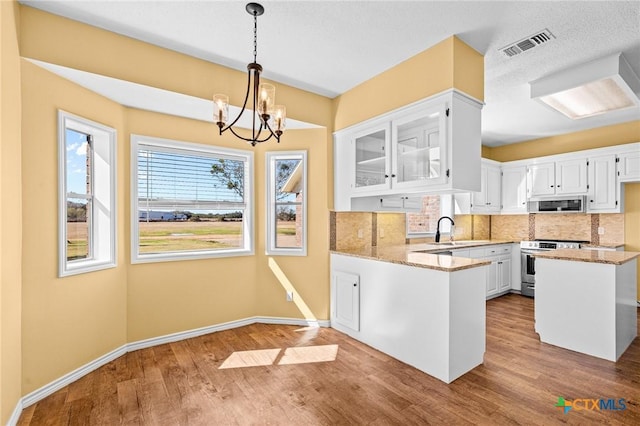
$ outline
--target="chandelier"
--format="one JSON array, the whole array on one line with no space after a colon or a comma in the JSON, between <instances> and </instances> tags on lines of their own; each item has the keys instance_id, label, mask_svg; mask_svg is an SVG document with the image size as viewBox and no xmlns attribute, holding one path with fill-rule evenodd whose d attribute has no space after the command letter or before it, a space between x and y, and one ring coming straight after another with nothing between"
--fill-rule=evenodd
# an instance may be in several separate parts
<instances>
[{"instance_id":1,"label":"chandelier","mask_svg":"<svg viewBox=\"0 0 640 426\"><path fill-rule=\"evenodd\" d=\"M227 125L229 109L229 97L223 94L217 94L213 95L214 111L214 121L218 126L220 135L228 130L240 139L249 142L252 146L270 140L273 136L279 143L281 134L285 131L286 109L284 105L275 105L275 87L270 84L260 82L261 65L257 63L257 17L264 13L264 7L257 3L248 3L245 10L254 17L254 40L253 61L247 65L248 74L246 94L242 108L239 114L231 123ZM240 118L247 108L250 92L252 97L253 107L252 118L252 131L251 138L243 137L236 132L233 127Z\"/></svg>"}]
</instances>

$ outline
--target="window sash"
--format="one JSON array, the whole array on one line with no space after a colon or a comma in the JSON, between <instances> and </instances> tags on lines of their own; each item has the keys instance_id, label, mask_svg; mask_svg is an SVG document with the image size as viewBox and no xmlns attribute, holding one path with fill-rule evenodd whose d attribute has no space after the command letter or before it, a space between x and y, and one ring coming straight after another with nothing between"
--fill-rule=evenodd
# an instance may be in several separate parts
<instances>
[{"instance_id":1,"label":"window sash","mask_svg":"<svg viewBox=\"0 0 640 426\"><path fill-rule=\"evenodd\" d=\"M132 232L132 263L136 263L245 255L253 254L253 235L252 186L253 153L249 151L228 149L199 144L155 138L138 135L131 135L132 162L131 166ZM174 250L145 253L140 250L140 233L139 218L142 211L170 211L240 211L243 217L241 227L241 242L240 247ZM184 186L164 187L165 193L158 197L139 196L138 192L146 188L147 183L140 176L140 152L146 152L148 156L157 153L168 154L164 159L178 158L174 175L177 179L187 178L178 184ZM210 188L215 182L215 177L209 173L212 162L220 160L240 162L236 165L242 168L243 197L227 188L217 193ZM190 176L184 169L195 165L203 184L211 186L203 193L197 192L197 196L183 196L185 188L189 190Z\"/></svg>"},{"instance_id":2,"label":"window sash","mask_svg":"<svg viewBox=\"0 0 640 426\"><path fill-rule=\"evenodd\" d=\"M266 170L267 198L266 202L267 214L267 237L266 252L270 255L281 255L306 256L307 250L307 157L306 151L287 151L285 152L267 152L266 157ZM277 200L278 187L277 189L276 165L280 161L285 161L288 160L300 160L298 167L302 167L302 172L301 176L302 182L300 192L302 195L302 201L292 200ZM283 207L301 208L301 229L298 231L296 222L296 235L300 238L300 246L293 246L289 245L283 246L279 245L278 230L278 208ZM297 235L299 231L301 235Z\"/></svg>"},{"instance_id":3,"label":"window sash","mask_svg":"<svg viewBox=\"0 0 640 426\"><path fill-rule=\"evenodd\" d=\"M115 267L116 263L116 162L116 130L58 109L58 263L58 276L63 277ZM87 145L87 159L90 166L87 171L88 184L85 195L69 190L69 173L67 137L68 130L91 137ZM86 224L87 242L87 257L68 259L69 248L68 219L68 202L74 200L85 200L87 204Z\"/></svg>"}]
</instances>

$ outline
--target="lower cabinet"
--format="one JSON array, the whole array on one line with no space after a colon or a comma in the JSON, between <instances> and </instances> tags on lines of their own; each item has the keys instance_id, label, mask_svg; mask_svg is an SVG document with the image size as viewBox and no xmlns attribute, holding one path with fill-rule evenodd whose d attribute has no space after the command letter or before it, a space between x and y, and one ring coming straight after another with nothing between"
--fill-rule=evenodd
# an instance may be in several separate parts
<instances>
[{"instance_id":1,"label":"lower cabinet","mask_svg":"<svg viewBox=\"0 0 640 426\"><path fill-rule=\"evenodd\" d=\"M334 320L343 326L355 331L359 331L360 327L360 289L359 276L355 274L337 271L333 271L332 276L332 291L334 315Z\"/></svg>"},{"instance_id":2,"label":"lower cabinet","mask_svg":"<svg viewBox=\"0 0 640 426\"><path fill-rule=\"evenodd\" d=\"M488 299L511 290L512 282L512 267L511 252L512 250L510 245L496 245L469 249L469 257L488 260L492 263L486 267L486 295Z\"/></svg>"}]
</instances>

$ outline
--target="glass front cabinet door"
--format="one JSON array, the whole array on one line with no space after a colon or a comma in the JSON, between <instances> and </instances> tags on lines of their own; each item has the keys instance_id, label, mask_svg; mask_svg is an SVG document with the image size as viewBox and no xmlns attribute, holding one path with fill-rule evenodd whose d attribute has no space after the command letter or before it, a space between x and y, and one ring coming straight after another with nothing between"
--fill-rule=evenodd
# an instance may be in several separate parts
<instances>
[{"instance_id":1,"label":"glass front cabinet door","mask_svg":"<svg viewBox=\"0 0 640 426\"><path fill-rule=\"evenodd\" d=\"M390 150L390 144L389 125L387 123L370 127L355 134L353 138L353 144L355 151L355 170L353 188L353 192L365 192L383 189L388 189L390 185L390 166L389 162Z\"/></svg>"},{"instance_id":2,"label":"glass front cabinet door","mask_svg":"<svg viewBox=\"0 0 640 426\"><path fill-rule=\"evenodd\" d=\"M402 117L395 119L392 123L392 186L396 188L405 188L422 187L445 182L447 177L446 144L445 136L446 128L444 116L446 111L444 105L429 109L421 108L409 113L404 113Z\"/></svg>"}]
</instances>

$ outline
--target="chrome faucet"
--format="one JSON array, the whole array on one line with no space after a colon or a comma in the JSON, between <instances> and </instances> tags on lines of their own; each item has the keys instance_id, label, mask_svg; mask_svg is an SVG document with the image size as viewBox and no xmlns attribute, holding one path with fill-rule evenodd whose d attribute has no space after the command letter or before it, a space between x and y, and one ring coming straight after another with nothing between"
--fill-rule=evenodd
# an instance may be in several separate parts
<instances>
[{"instance_id":1,"label":"chrome faucet","mask_svg":"<svg viewBox=\"0 0 640 426\"><path fill-rule=\"evenodd\" d=\"M440 217L437 223L437 228L435 236L435 243L440 242L440 222L444 219L448 219L451 223L452 227L451 232L451 240L453 240L453 228L455 224L452 218L447 216L443 216L441 217Z\"/></svg>"}]
</instances>

